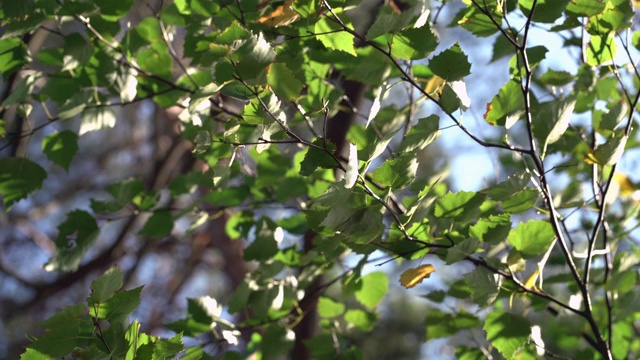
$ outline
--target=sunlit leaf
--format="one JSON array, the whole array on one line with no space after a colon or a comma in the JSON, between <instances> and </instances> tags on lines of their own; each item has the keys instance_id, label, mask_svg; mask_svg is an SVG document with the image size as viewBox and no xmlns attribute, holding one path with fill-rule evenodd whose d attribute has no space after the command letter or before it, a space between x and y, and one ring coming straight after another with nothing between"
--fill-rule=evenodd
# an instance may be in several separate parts
<instances>
[{"instance_id":1,"label":"sunlit leaf","mask_svg":"<svg viewBox=\"0 0 640 360\"><path fill-rule=\"evenodd\" d=\"M317 34L316 38L321 41L324 46L328 49L342 51L355 56L357 55L355 51L353 36L343 30L342 26L335 20L329 19L329 17L323 17L314 25L314 33ZM348 19L343 12L336 12L336 14L347 27L349 22L345 23Z\"/></svg>"},{"instance_id":2,"label":"sunlit leaf","mask_svg":"<svg viewBox=\"0 0 640 360\"><path fill-rule=\"evenodd\" d=\"M512 245L526 257L531 257L540 255L548 249L555 237L555 233L550 223L546 221L536 220L529 220L531 221L521 223L509 233L508 240L511 245Z\"/></svg>"},{"instance_id":3,"label":"sunlit leaf","mask_svg":"<svg viewBox=\"0 0 640 360\"><path fill-rule=\"evenodd\" d=\"M388 290L388 276L383 272L373 272L362 277L359 282L359 287L355 294L356 299L363 305L370 309L374 310L386 294Z\"/></svg>"},{"instance_id":4,"label":"sunlit leaf","mask_svg":"<svg viewBox=\"0 0 640 360\"><path fill-rule=\"evenodd\" d=\"M566 10L567 13L572 15L579 16L593 16L602 13L606 6L606 2L604 2L597 0L576 0L568 3Z\"/></svg>"},{"instance_id":5,"label":"sunlit leaf","mask_svg":"<svg viewBox=\"0 0 640 360\"><path fill-rule=\"evenodd\" d=\"M508 123L512 123L520 118L520 117L524 112L524 101L519 83L515 81L509 81L500 89L498 93L487 106L487 111L484 116L485 121L491 125L505 126Z\"/></svg>"},{"instance_id":6,"label":"sunlit leaf","mask_svg":"<svg viewBox=\"0 0 640 360\"><path fill-rule=\"evenodd\" d=\"M399 14L395 13L387 14L379 14L369 29L366 35L367 39L371 40L379 36L386 34L393 34L397 33L406 27L411 22L413 15L410 11L406 11Z\"/></svg>"},{"instance_id":7,"label":"sunlit leaf","mask_svg":"<svg viewBox=\"0 0 640 360\"><path fill-rule=\"evenodd\" d=\"M284 63L274 63L268 68L267 82L276 94L285 100L293 100L298 97L303 87L303 83L296 78L291 70L290 71Z\"/></svg>"},{"instance_id":8,"label":"sunlit leaf","mask_svg":"<svg viewBox=\"0 0 640 360\"><path fill-rule=\"evenodd\" d=\"M395 57L408 60L422 59L426 57L435 50L438 44L437 39L427 24L423 28L416 28L406 29L394 36L391 45L391 54Z\"/></svg>"},{"instance_id":9,"label":"sunlit leaf","mask_svg":"<svg viewBox=\"0 0 640 360\"><path fill-rule=\"evenodd\" d=\"M529 339L531 332L531 328L529 322L526 318L515 314L499 311L494 311L485 317L484 329L487 334L487 338L498 350L506 358L511 358L518 350L522 348Z\"/></svg>"},{"instance_id":10,"label":"sunlit leaf","mask_svg":"<svg viewBox=\"0 0 640 360\"><path fill-rule=\"evenodd\" d=\"M400 277L400 284L406 288L411 288L421 283L424 279L429 277L435 270L434 266L430 264L426 264L418 267L409 269L403 272Z\"/></svg>"},{"instance_id":11,"label":"sunlit leaf","mask_svg":"<svg viewBox=\"0 0 640 360\"><path fill-rule=\"evenodd\" d=\"M589 42L586 48L587 64L592 66L596 66L608 63L614 58L617 51L617 46L615 42L615 33L607 33L609 34L597 35L591 35Z\"/></svg>"},{"instance_id":12,"label":"sunlit leaf","mask_svg":"<svg viewBox=\"0 0 640 360\"><path fill-rule=\"evenodd\" d=\"M345 309L345 305L330 298L325 296L321 296L318 300L318 314L323 318L331 318L336 317L344 313Z\"/></svg>"},{"instance_id":13,"label":"sunlit leaf","mask_svg":"<svg viewBox=\"0 0 640 360\"><path fill-rule=\"evenodd\" d=\"M301 16L295 11L293 6L294 0L286 0L283 4L277 7L270 13L258 19L258 23L259 22L265 25L276 27L285 26L297 21Z\"/></svg>"}]
</instances>

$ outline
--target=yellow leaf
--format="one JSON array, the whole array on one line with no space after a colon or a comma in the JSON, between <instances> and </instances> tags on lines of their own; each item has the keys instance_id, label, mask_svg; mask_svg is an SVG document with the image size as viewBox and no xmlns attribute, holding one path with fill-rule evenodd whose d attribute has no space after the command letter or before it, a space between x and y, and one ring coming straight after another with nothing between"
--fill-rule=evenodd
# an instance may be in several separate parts
<instances>
[{"instance_id":1,"label":"yellow leaf","mask_svg":"<svg viewBox=\"0 0 640 360\"><path fill-rule=\"evenodd\" d=\"M430 95L434 96L434 98L438 99L444 88L445 83L446 85L446 80L436 75L435 75L427 82L425 90Z\"/></svg>"},{"instance_id":2,"label":"yellow leaf","mask_svg":"<svg viewBox=\"0 0 640 360\"><path fill-rule=\"evenodd\" d=\"M636 186L626 175L622 173L616 172L614 175L613 179L619 186L620 192L620 196L624 198L630 197L634 194L636 190Z\"/></svg>"},{"instance_id":3,"label":"yellow leaf","mask_svg":"<svg viewBox=\"0 0 640 360\"><path fill-rule=\"evenodd\" d=\"M596 164L598 161L593 153L593 151L588 151L590 152L583 156L584 161L588 164L591 165Z\"/></svg>"},{"instance_id":4,"label":"yellow leaf","mask_svg":"<svg viewBox=\"0 0 640 360\"><path fill-rule=\"evenodd\" d=\"M416 268L409 269L403 272L400 277L400 284L406 288L411 288L422 282L424 279L429 277L431 273L435 271L435 267L430 264L425 264L427 265L422 265Z\"/></svg>"},{"instance_id":5,"label":"yellow leaf","mask_svg":"<svg viewBox=\"0 0 640 360\"><path fill-rule=\"evenodd\" d=\"M540 269L538 268L524 281L524 286L528 289L539 290L536 286L536 282L540 273Z\"/></svg>"},{"instance_id":6,"label":"yellow leaf","mask_svg":"<svg viewBox=\"0 0 640 360\"><path fill-rule=\"evenodd\" d=\"M269 14L258 19L258 23L259 22L265 25L274 27L285 26L290 24L298 20L300 16L293 8L293 0L286 0L284 4L280 6L275 9Z\"/></svg>"}]
</instances>

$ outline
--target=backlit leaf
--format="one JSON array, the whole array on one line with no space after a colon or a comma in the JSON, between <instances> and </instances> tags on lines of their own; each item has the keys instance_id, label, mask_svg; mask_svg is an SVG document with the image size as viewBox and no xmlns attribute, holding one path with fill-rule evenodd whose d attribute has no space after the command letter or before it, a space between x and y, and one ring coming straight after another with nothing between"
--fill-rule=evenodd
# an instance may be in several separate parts
<instances>
[{"instance_id":1,"label":"backlit leaf","mask_svg":"<svg viewBox=\"0 0 640 360\"><path fill-rule=\"evenodd\" d=\"M531 326L526 318L515 314L499 311L494 311L485 317L484 329L487 335L487 339L492 343L505 358L512 358L514 354L524 346L529 339L531 332Z\"/></svg>"},{"instance_id":2,"label":"backlit leaf","mask_svg":"<svg viewBox=\"0 0 640 360\"><path fill-rule=\"evenodd\" d=\"M555 237L554 231L550 223L546 221L536 220L529 220L531 221L521 223L509 233L508 239L509 243L519 251L526 257L533 257L542 254L549 248Z\"/></svg>"},{"instance_id":3,"label":"backlit leaf","mask_svg":"<svg viewBox=\"0 0 640 360\"><path fill-rule=\"evenodd\" d=\"M592 66L596 66L608 63L614 58L617 50L617 46L615 42L615 33L607 33L609 34L597 35L591 35L589 42L586 48L587 64Z\"/></svg>"},{"instance_id":4,"label":"backlit leaf","mask_svg":"<svg viewBox=\"0 0 640 360\"><path fill-rule=\"evenodd\" d=\"M395 57L408 60L423 59L436 49L438 42L436 37L427 24L421 28L416 28L406 29L394 36L391 45L391 54Z\"/></svg>"},{"instance_id":5,"label":"backlit leaf","mask_svg":"<svg viewBox=\"0 0 640 360\"><path fill-rule=\"evenodd\" d=\"M318 300L318 314L323 318L331 318L336 317L344 313L345 305L330 298L325 296L321 296Z\"/></svg>"},{"instance_id":6,"label":"backlit leaf","mask_svg":"<svg viewBox=\"0 0 640 360\"><path fill-rule=\"evenodd\" d=\"M383 272L372 272L362 277L359 282L359 288L356 290L355 295L356 299L363 305L370 309L374 310L386 294L388 290L388 276Z\"/></svg>"},{"instance_id":7,"label":"backlit leaf","mask_svg":"<svg viewBox=\"0 0 640 360\"><path fill-rule=\"evenodd\" d=\"M283 4L274 9L273 11L266 15L258 19L258 23L259 22L265 25L276 27L285 26L297 21L301 16L295 11L293 6L294 0L286 0Z\"/></svg>"},{"instance_id":8,"label":"backlit leaf","mask_svg":"<svg viewBox=\"0 0 640 360\"><path fill-rule=\"evenodd\" d=\"M452 47L438 54L430 60L428 64L433 73L448 81L454 81L459 80L470 74L471 65L468 61L467 57L460 47L459 43L456 42Z\"/></svg>"},{"instance_id":9,"label":"backlit leaf","mask_svg":"<svg viewBox=\"0 0 640 360\"><path fill-rule=\"evenodd\" d=\"M296 78L291 70L290 71L284 63L273 63L269 68L267 78L267 82L276 94L285 100L294 100L299 96L304 84Z\"/></svg>"},{"instance_id":10,"label":"backlit leaf","mask_svg":"<svg viewBox=\"0 0 640 360\"><path fill-rule=\"evenodd\" d=\"M323 17L314 25L314 31L318 40L320 40L325 47L331 50L339 50L355 56L357 55L355 51L354 43L354 39L352 35L343 30L342 26L334 20L332 20L327 17ZM336 15L344 22L349 18L341 12L337 12ZM348 26L348 23L344 24Z\"/></svg>"},{"instance_id":11,"label":"backlit leaf","mask_svg":"<svg viewBox=\"0 0 640 360\"><path fill-rule=\"evenodd\" d=\"M406 288L411 288L421 283L424 279L430 277L431 273L435 271L435 267L430 264L426 264L420 266L416 268L409 269L403 272L400 277L400 284Z\"/></svg>"}]
</instances>

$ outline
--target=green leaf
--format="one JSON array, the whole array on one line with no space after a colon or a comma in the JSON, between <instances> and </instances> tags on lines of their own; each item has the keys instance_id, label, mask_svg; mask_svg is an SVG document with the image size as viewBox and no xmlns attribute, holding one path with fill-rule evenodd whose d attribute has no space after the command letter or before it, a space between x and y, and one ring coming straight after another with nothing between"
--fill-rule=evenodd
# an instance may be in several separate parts
<instances>
[{"instance_id":1,"label":"green leaf","mask_svg":"<svg viewBox=\"0 0 640 360\"><path fill-rule=\"evenodd\" d=\"M51 161L59 165L68 171L71 162L78 149L77 136L74 132L66 130L61 132L57 132L45 137L42 142L43 151Z\"/></svg>"},{"instance_id":2,"label":"green leaf","mask_svg":"<svg viewBox=\"0 0 640 360\"><path fill-rule=\"evenodd\" d=\"M28 95L32 94L35 83L37 79L41 76L35 75L27 75L19 82L17 87L11 91L11 93L6 97L2 103L2 107L25 101Z\"/></svg>"},{"instance_id":3,"label":"green leaf","mask_svg":"<svg viewBox=\"0 0 640 360\"><path fill-rule=\"evenodd\" d=\"M75 210L67 214L67 219L58 227L59 233L55 240L56 248L56 253L44 266L45 270L50 271L56 270L61 271L76 271L85 254L95 242L100 232L96 220L87 212L80 210Z\"/></svg>"},{"instance_id":4,"label":"green leaf","mask_svg":"<svg viewBox=\"0 0 640 360\"><path fill-rule=\"evenodd\" d=\"M287 339L287 330L282 326L275 324L266 327L261 344L262 350L262 359L269 360L274 360L281 359L289 350L293 344L291 340Z\"/></svg>"},{"instance_id":5,"label":"green leaf","mask_svg":"<svg viewBox=\"0 0 640 360\"><path fill-rule=\"evenodd\" d=\"M70 112L61 113L59 114L60 118L68 118L76 115L82 111L82 115L79 135L83 135L89 132L104 129L112 129L116 124L116 114L111 107L92 107L87 109L86 110L82 104L78 104L78 106L73 109L69 109ZM60 110L62 111L63 106ZM70 111L73 111L73 114Z\"/></svg>"},{"instance_id":6,"label":"green leaf","mask_svg":"<svg viewBox=\"0 0 640 360\"><path fill-rule=\"evenodd\" d=\"M576 103L577 96L570 96L563 99L539 104L536 108L536 112L534 116L535 123L533 131L537 138L542 143L543 155L546 153L547 146L560 140L562 136L568 128Z\"/></svg>"},{"instance_id":7,"label":"green leaf","mask_svg":"<svg viewBox=\"0 0 640 360\"><path fill-rule=\"evenodd\" d=\"M586 51L587 59L587 64L591 66L598 66L610 62L615 56L617 49L615 41L615 32L599 35L591 35Z\"/></svg>"},{"instance_id":8,"label":"green leaf","mask_svg":"<svg viewBox=\"0 0 640 360\"><path fill-rule=\"evenodd\" d=\"M612 165L617 163L624 153L628 137L624 135L624 131L622 129L613 133L609 139L607 139L605 143L597 146L593 153L594 156L598 163L602 165Z\"/></svg>"},{"instance_id":9,"label":"green leaf","mask_svg":"<svg viewBox=\"0 0 640 360\"><path fill-rule=\"evenodd\" d=\"M337 50L345 52L354 56L357 56L354 45L354 37L343 29L341 25L327 16L323 16L320 20L316 22L313 32L316 34L316 38L328 49L333 50ZM350 26L350 22L343 12L339 11L334 12L346 26Z\"/></svg>"},{"instance_id":10,"label":"green leaf","mask_svg":"<svg viewBox=\"0 0 640 360\"><path fill-rule=\"evenodd\" d=\"M631 40L632 45L637 49L640 49L640 30L637 30L633 32Z\"/></svg>"},{"instance_id":11,"label":"green leaf","mask_svg":"<svg viewBox=\"0 0 640 360\"><path fill-rule=\"evenodd\" d=\"M165 79L171 78L171 71L173 63L171 56L166 52L161 52L152 48L144 48L137 53L136 60L141 69Z\"/></svg>"},{"instance_id":12,"label":"green leaf","mask_svg":"<svg viewBox=\"0 0 640 360\"><path fill-rule=\"evenodd\" d=\"M457 193L449 193L437 200L434 213L435 217L454 218L463 221L477 218L480 213L480 207L484 201L486 196L482 193L461 191Z\"/></svg>"},{"instance_id":13,"label":"green leaf","mask_svg":"<svg viewBox=\"0 0 640 360\"><path fill-rule=\"evenodd\" d=\"M152 360L164 360L169 358L173 358L179 353L185 349L182 343L182 334L178 334L173 337L168 339L164 339L160 340L155 343L152 356Z\"/></svg>"},{"instance_id":14,"label":"green leaf","mask_svg":"<svg viewBox=\"0 0 640 360\"><path fill-rule=\"evenodd\" d=\"M293 100L297 98L302 90L304 84L298 80L294 75L292 71L288 69L286 65L282 63L274 63L269 68L267 78L267 82L276 94L285 100Z\"/></svg>"},{"instance_id":15,"label":"green leaf","mask_svg":"<svg viewBox=\"0 0 640 360\"><path fill-rule=\"evenodd\" d=\"M96 279L91 284L91 293L87 301L91 305L97 303L103 303L113 296L115 292L123 286L123 275L117 266L113 266L106 271L103 275Z\"/></svg>"},{"instance_id":16,"label":"green leaf","mask_svg":"<svg viewBox=\"0 0 640 360\"><path fill-rule=\"evenodd\" d=\"M400 13L379 14L367 32L366 37L368 40L372 40L379 36L387 34L395 34L401 31L410 23L413 18L413 13L410 11L404 11Z\"/></svg>"},{"instance_id":17,"label":"green leaf","mask_svg":"<svg viewBox=\"0 0 640 360\"><path fill-rule=\"evenodd\" d=\"M115 212L132 202L134 198L144 191L144 182L139 179L127 179L109 186L107 190L114 200L105 202L93 200L91 202L91 206L94 212L98 213L107 212Z\"/></svg>"},{"instance_id":18,"label":"green leaf","mask_svg":"<svg viewBox=\"0 0 640 360\"><path fill-rule=\"evenodd\" d=\"M530 71L534 69L545 59L548 49L544 46L535 46L526 49L527 59ZM524 78L526 72L524 59L521 52L519 52L511 58L509 63L510 73L512 77L516 79L520 78Z\"/></svg>"},{"instance_id":19,"label":"green leaf","mask_svg":"<svg viewBox=\"0 0 640 360\"><path fill-rule=\"evenodd\" d=\"M498 215L491 215L487 218L482 218L474 225L470 227L469 232L470 235L478 240L492 244L498 244L506 239L511 229L511 222L509 214L500 214Z\"/></svg>"},{"instance_id":20,"label":"green leaf","mask_svg":"<svg viewBox=\"0 0 640 360\"><path fill-rule=\"evenodd\" d=\"M520 8L526 17L530 16L532 6L535 2L535 10L531 21L545 23L554 23L562 14L569 2L568 1L546 0L540 0L536 1L532 0L519 0L518 3Z\"/></svg>"},{"instance_id":21,"label":"green leaf","mask_svg":"<svg viewBox=\"0 0 640 360\"><path fill-rule=\"evenodd\" d=\"M86 64L92 56L95 48L83 37L78 32L74 32L64 37L63 58L63 62L62 71L71 70Z\"/></svg>"},{"instance_id":22,"label":"green leaf","mask_svg":"<svg viewBox=\"0 0 640 360\"><path fill-rule=\"evenodd\" d=\"M409 60L423 59L433 52L436 48L438 44L437 38L433 33L429 25L427 24L420 28L416 28L406 29L394 36L391 45L391 52L392 56L402 59Z\"/></svg>"},{"instance_id":23,"label":"green leaf","mask_svg":"<svg viewBox=\"0 0 640 360\"><path fill-rule=\"evenodd\" d=\"M359 282L359 287L355 294L356 299L363 305L372 310L375 309L386 294L388 290L388 276L383 272L372 272L362 277Z\"/></svg>"},{"instance_id":24,"label":"green leaf","mask_svg":"<svg viewBox=\"0 0 640 360\"><path fill-rule=\"evenodd\" d=\"M580 17L584 16L589 17L594 16L600 14L604 10L606 6L606 2L598 0L576 0L568 2L566 9L567 14Z\"/></svg>"},{"instance_id":25,"label":"green leaf","mask_svg":"<svg viewBox=\"0 0 640 360\"><path fill-rule=\"evenodd\" d=\"M597 18L598 23L603 27L610 30L615 31L628 28L631 26L634 13L631 6L631 2L626 0L608 0L604 10Z\"/></svg>"},{"instance_id":26,"label":"green leaf","mask_svg":"<svg viewBox=\"0 0 640 360\"><path fill-rule=\"evenodd\" d=\"M454 23L457 19L457 24L455 23L450 24L450 26L455 26L457 25L469 31L476 36L485 37L490 36L498 32L502 22L502 9L497 0L488 0L481 2L473 2L469 0L464 0L467 6L461 10L455 18Z\"/></svg>"},{"instance_id":27,"label":"green leaf","mask_svg":"<svg viewBox=\"0 0 640 360\"><path fill-rule=\"evenodd\" d=\"M124 360L135 360L136 354L138 349L141 344L139 341L140 333L140 324L138 320L134 320L129 326L125 332L125 338L128 343L128 348L124 358Z\"/></svg>"},{"instance_id":28,"label":"green leaf","mask_svg":"<svg viewBox=\"0 0 640 360\"><path fill-rule=\"evenodd\" d=\"M550 69L540 77L540 81L545 84L553 86L562 86L566 85L570 83L576 79L576 77L568 72L564 71L558 71Z\"/></svg>"},{"instance_id":29,"label":"green leaf","mask_svg":"<svg viewBox=\"0 0 640 360\"><path fill-rule=\"evenodd\" d=\"M126 0L118 1L114 2L109 0L96 0L92 1L100 8L100 13L102 17L111 21L117 21L124 17L131 7L133 3L133 0Z\"/></svg>"},{"instance_id":30,"label":"green leaf","mask_svg":"<svg viewBox=\"0 0 640 360\"><path fill-rule=\"evenodd\" d=\"M428 312L425 320L426 330L426 339L430 340L433 339L450 337L463 330L468 329L478 328L482 323L477 317L463 310L454 314L442 312L434 309Z\"/></svg>"},{"instance_id":31,"label":"green leaf","mask_svg":"<svg viewBox=\"0 0 640 360\"><path fill-rule=\"evenodd\" d=\"M512 56L516 53L516 49L512 43L504 36L498 36L495 41L493 45L493 49L492 53L491 62L492 63L504 57L508 56Z\"/></svg>"},{"instance_id":32,"label":"green leaf","mask_svg":"<svg viewBox=\"0 0 640 360\"><path fill-rule=\"evenodd\" d=\"M143 227L138 233L140 235L158 239L163 238L170 235L173 228L174 222L173 216L171 214L169 210L160 209L162 210L157 210L148 218Z\"/></svg>"},{"instance_id":33,"label":"green leaf","mask_svg":"<svg viewBox=\"0 0 640 360\"><path fill-rule=\"evenodd\" d=\"M333 228L339 232L340 236L344 237L350 244L353 250L359 253L368 253L372 248L366 245L380 237L385 230L382 214L378 205L373 205L355 210L335 211L341 207L337 206L332 207L322 225ZM354 247L355 244L365 245L364 247Z\"/></svg>"},{"instance_id":34,"label":"green leaf","mask_svg":"<svg viewBox=\"0 0 640 360\"><path fill-rule=\"evenodd\" d=\"M318 300L318 314L323 318L333 318L339 316L343 314L345 310L345 305L330 298L325 296L321 296Z\"/></svg>"},{"instance_id":35,"label":"green leaf","mask_svg":"<svg viewBox=\"0 0 640 360\"><path fill-rule=\"evenodd\" d=\"M265 39L262 33L249 37L236 52L238 62L236 65L236 72L240 78L246 81L257 78L275 59L275 53L268 42Z\"/></svg>"},{"instance_id":36,"label":"green leaf","mask_svg":"<svg viewBox=\"0 0 640 360\"><path fill-rule=\"evenodd\" d=\"M498 93L487 106L488 112L483 116L487 123L491 125L506 126L508 128L519 119L524 112L524 99L522 95L522 91L519 83L514 80L510 80L500 89Z\"/></svg>"},{"instance_id":37,"label":"green leaf","mask_svg":"<svg viewBox=\"0 0 640 360\"><path fill-rule=\"evenodd\" d=\"M22 18L27 17L34 12L36 0L25 0L23 1L4 1L0 4L4 13L3 16L10 19L13 18Z\"/></svg>"},{"instance_id":38,"label":"green leaf","mask_svg":"<svg viewBox=\"0 0 640 360\"><path fill-rule=\"evenodd\" d=\"M0 160L0 195L2 195L7 211L17 202L41 187L44 180L47 176L47 173L40 165L25 158L5 158Z\"/></svg>"},{"instance_id":39,"label":"green leaf","mask_svg":"<svg viewBox=\"0 0 640 360\"><path fill-rule=\"evenodd\" d=\"M536 203L540 199L540 194L537 190L533 189L525 189L521 191L516 193L512 196L507 199L503 200L501 203L503 211L507 213L517 213L526 211L531 210Z\"/></svg>"},{"instance_id":40,"label":"green leaf","mask_svg":"<svg viewBox=\"0 0 640 360\"><path fill-rule=\"evenodd\" d=\"M464 240L457 243L452 247L447 250L447 254L445 259L445 263L449 265L463 260L477 252L479 244L478 240L472 238L468 238Z\"/></svg>"},{"instance_id":41,"label":"green leaf","mask_svg":"<svg viewBox=\"0 0 640 360\"><path fill-rule=\"evenodd\" d=\"M527 319L518 315L499 311L495 311L486 316L485 320L484 329L487 334L487 338L498 350L505 358L512 358L527 342L531 333L531 325Z\"/></svg>"},{"instance_id":42,"label":"green leaf","mask_svg":"<svg viewBox=\"0 0 640 360\"><path fill-rule=\"evenodd\" d=\"M502 282L502 277L483 267L477 267L472 271L463 276L471 289L473 302L482 306L488 306L492 304L498 296ZM469 295L466 292L462 296L463 299Z\"/></svg>"},{"instance_id":43,"label":"green leaf","mask_svg":"<svg viewBox=\"0 0 640 360\"><path fill-rule=\"evenodd\" d=\"M87 342L94 336L94 329L93 322L86 314L84 305L79 304L72 306L68 306L40 324L40 326L49 330L27 347L32 350L28 356L35 356L36 353L46 355L38 359L58 357L63 357L70 354L77 347L86 346Z\"/></svg>"},{"instance_id":44,"label":"green leaf","mask_svg":"<svg viewBox=\"0 0 640 360\"><path fill-rule=\"evenodd\" d=\"M134 289L122 291L115 293L111 298L106 301L89 307L89 314L93 317L106 320L113 324L116 324L125 320L137 307L140 303L140 296L143 286Z\"/></svg>"},{"instance_id":45,"label":"green leaf","mask_svg":"<svg viewBox=\"0 0 640 360\"><path fill-rule=\"evenodd\" d=\"M380 167L376 168L372 176L373 180L383 186L388 186L394 189L402 189L410 185L415 180L418 167L418 163L414 153L406 153L406 154L397 158L388 160Z\"/></svg>"},{"instance_id":46,"label":"green leaf","mask_svg":"<svg viewBox=\"0 0 640 360\"><path fill-rule=\"evenodd\" d=\"M137 71L129 66L119 66L116 74L115 81L115 87L119 94L121 103L125 103L132 102L136 98L138 82L137 77Z\"/></svg>"},{"instance_id":47,"label":"green leaf","mask_svg":"<svg viewBox=\"0 0 640 360\"><path fill-rule=\"evenodd\" d=\"M486 193L490 199L498 201L503 201L507 200L519 192L525 189L531 180L531 175L527 173L521 173L509 177L508 179L502 182L484 190L482 192Z\"/></svg>"},{"instance_id":48,"label":"green leaf","mask_svg":"<svg viewBox=\"0 0 640 360\"><path fill-rule=\"evenodd\" d=\"M300 170L299 174L303 176L309 176L315 172L318 167L328 169L335 168L337 164L334 158L330 154L335 151L335 145L331 143L325 143L320 137L313 140L313 144L321 148L321 149L314 147L309 147L300 165ZM324 148L327 150L320 150Z\"/></svg>"},{"instance_id":49,"label":"green leaf","mask_svg":"<svg viewBox=\"0 0 640 360\"><path fill-rule=\"evenodd\" d=\"M0 72L5 83L7 82L9 76L20 69L28 61L27 55L28 55L26 46L19 38L9 38L0 40Z\"/></svg>"},{"instance_id":50,"label":"green leaf","mask_svg":"<svg viewBox=\"0 0 640 360\"><path fill-rule=\"evenodd\" d=\"M464 77L470 74L471 65L468 61L467 57L462 51L458 42L456 42L452 47L438 54L429 61L429 67L433 73L450 82L460 80Z\"/></svg>"},{"instance_id":51,"label":"green leaf","mask_svg":"<svg viewBox=\"0 0 640 360\"><path fill-rule=\"evenodd\" d=\"M245 250L244 255L244 259L247 260L265 261L274 256L278 251L277 243L274 232L275 226L272 221L266 218L262 218L259 222L256 223L256 232L255 239Z\"/></svg>"},{"instance_id":52,"label":"green leaf","mask_svg":"<svg viewBox=\"0 0 640 360\"><path fill-rule=\"evenodd\" d=\"M431 115L427 117L419 119L417 123L411 127L411 128L404 138L398 149L398 152L403 153L414 153L423 149L434 141L438 139L440 135L439 124L439 117L436 115Z\"/></svg>"},{"instance_id":53,"label":"green leaf","mask_svg":"<svg viewBox=\"0 0 640 360\"><path fill-rule=\"evenodd\" d=\"M244 202L250 195L250 189L246 186L239 186L237 187L230 187L224 188L219 191L215 191L205 196L203 200L211 204L222 207L229 207L236 206Z\"/></svg>"},{"instance_id":54,"label":"green leaf","mask_svg":"<svg viewBox=\"0 0 640 360\"><path fill-rule=\"evenodd\" d=\"M349 309L345 314L344 318L348 323L353 325L360 330L366 332L373 330L377 316L375 314L367 312L363 310L359 309Z\"/></svg>"},{"instance_id":55,"label":"green leaf","mask_svg":"<svg viewBox=\"0 0 640 360\"><path fill-rule=\"evenodd\" d=\"M551 225L548 221L536 220L531 220L529 221L518 224L509 234L508 239L509 243L522 253L524 257L533 257L541 254L548 250L555 237L554 231Z\"/></svg>"},{"instance_id":56,"label":"green leaf","mask_svg":"<svg viewBox=\"0 0 640 360\"><path fill-rule=\"evenodd\" d=\"M312 359L325 360L338 359L339 354L338 354L334 345L334 339L332 335L328 333L323 333L303 341L310 354Z\"/></svg>"}]
</instances>

